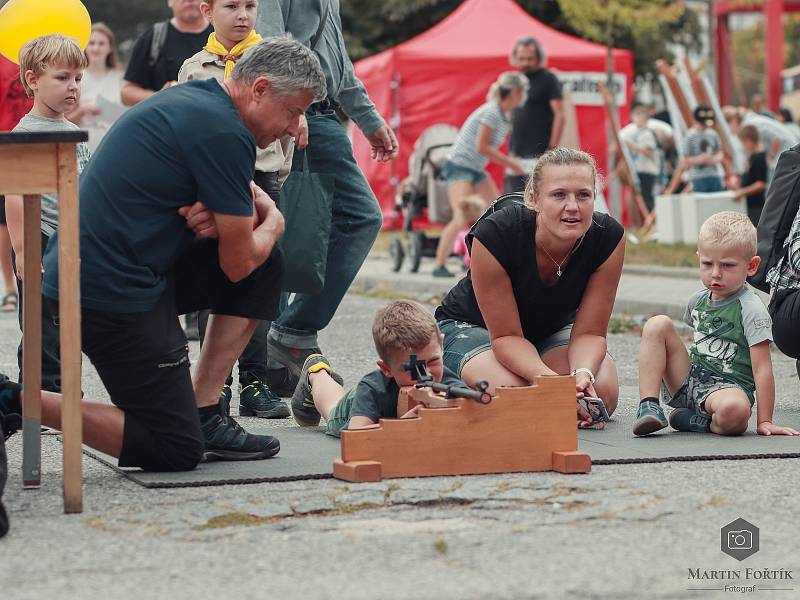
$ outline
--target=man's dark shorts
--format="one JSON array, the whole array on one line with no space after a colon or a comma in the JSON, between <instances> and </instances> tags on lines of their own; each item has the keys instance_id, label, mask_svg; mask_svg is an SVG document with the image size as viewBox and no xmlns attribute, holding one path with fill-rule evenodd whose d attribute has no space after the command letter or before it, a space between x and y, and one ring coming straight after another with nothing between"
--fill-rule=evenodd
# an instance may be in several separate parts
<instances>
[{"instance_id":1,"label":"man's dark shorts","mask_svg":"<svg viewBox=\"0 0 800 600\"><path fill-rule=\"evenodd\" d=\"M153 310L142 313L113 313L82 309L83 350L93 363L114 404L125 412L125 426L119 465L157 471L179 471L193 469L202 459L204 444L191 377L187 343L178 315L209 308L212 313L272 321L277 316L283 267L277 246L268 260L244 280L233 284L220 268L217 240L198 240L177 262L169 276L167 287Z\"/></svg>"}]
</instances>

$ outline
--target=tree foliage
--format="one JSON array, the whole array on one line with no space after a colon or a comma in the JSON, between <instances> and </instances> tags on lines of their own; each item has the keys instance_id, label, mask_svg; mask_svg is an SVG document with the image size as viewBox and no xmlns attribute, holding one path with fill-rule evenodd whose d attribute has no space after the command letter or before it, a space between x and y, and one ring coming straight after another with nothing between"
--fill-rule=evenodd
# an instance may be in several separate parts
<instances>
[{"instance_id":1,"label":"tree foliage","mask_svg":"<svg viewBox=\"0 0 800 600\"><path fill-rule=\"evenodd\" d=\"M567 33L606 43L605 26L608 17L613 18L612 41L616 47L631 49L634 53L637 73L653 72L655 58L670 58L669 45L674 43L695 48L699 43L700 28L695 15L684 9L682 2L669 2L662 0L516 0L527 12L546 24ZM341 0L341 13L347 46L352 59L356 60L401 43L427 30L455 10L464 0ZM170 15L166 0L82 0L95 21L104 21L113 29L123 50L130 47L136 36L153 23ZM0 0L1 7L6 0Z\"/></svg>"},{"instance_id":2,"label":"tree foliage","mask_svg":"<svg viewBox=\"0 0 800 600\"><path fill-rule=\"evenodd\" d=\"M655 61L660 58L670 61L674 59L672 49L675 45L691 50L701 49L700 36L702 32L697 15L685 7L684 3L665 0L559 0L562 14L568 25L582 37L606 45L629 49L634 52L636 75L655 73Z\"/></svg>"},{"instance_id":3,"label":"tree foliage","mask_svg":"<svg viewBox=\"0 0 800 600\"><path fill-rule=\"evenodd\" d=\"M697 16L685 8L683 2L659 0L516 0L527 12L547 25L570 34L606 44L609 40L609 21L612 46L633 50L637 74L655 73L655 60L659 58L673 59L670 45L679 45L694 49L699 49L701 30ZM353 60L384 50L423 32L443 19L460 5L461 0L342 0L342 18L349 49Z\"/></svg>"}]
</instances>

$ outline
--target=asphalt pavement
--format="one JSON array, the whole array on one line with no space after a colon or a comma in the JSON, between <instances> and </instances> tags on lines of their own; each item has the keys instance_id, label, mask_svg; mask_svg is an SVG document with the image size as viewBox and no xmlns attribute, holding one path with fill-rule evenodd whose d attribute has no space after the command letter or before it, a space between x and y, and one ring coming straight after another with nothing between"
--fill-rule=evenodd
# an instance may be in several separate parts
<instances>
[{"instance_id":1,"label":"asphalt pavement","mask_svg":"<svg viewBox=\"0 0 800 600\"><path fill-rule=\"evenodd\" d=\"M0 598L14 600L52 598L61 600L124 599L330 599L707 598L727 596L724 585L755 585L770 598L797 598L800 587L792 580L746 580L747 570L789 570L800 579L796 479L800 460L786 459L596 466L590 474L569 476L551 473L388 480L379 483L354 485L335 480L158 490L144 489L88 457L84 458L85 510L81 515L63 515L60 484L60 445L54 435L43 436L43 486L37 490L21 490L21 438L17 435L8 440L10 479L4 497L13 529L0 543ZM385 300L350 294L320 342L349 385L373 366L375 358L370 337L371 315ZM619 368L622 396L619 415L636 410L638 336L610 335L609 343ZM759 551L742 563L721 552L721 527L741 517L759 528ZM800 411L794 362L775 354L778 401L788 410ZM3 314L0 318L0 371L15 374L16 318ZM84 362L84 389L89 400L108 401L92 366ZM686 300L673 277L661 299L675 306ZM694 575L739 570L740 580L697 579ZM276 428L294 426L290 419L274 423ZM395 294L404 289L392 283Z\"/></svg>"}]
</instances>

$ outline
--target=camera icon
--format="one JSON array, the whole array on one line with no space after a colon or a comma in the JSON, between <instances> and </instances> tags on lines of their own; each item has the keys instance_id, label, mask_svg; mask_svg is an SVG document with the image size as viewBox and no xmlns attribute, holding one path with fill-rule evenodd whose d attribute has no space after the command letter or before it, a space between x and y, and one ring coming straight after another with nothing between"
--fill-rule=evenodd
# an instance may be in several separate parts
<instances>
[{"instance_id":1,"label":"camera icon","mask_svg":"<svg viewBox=\"0 0 800 600\"><path fill-rule=\"evenodd\" d=\"M740 518L721 528L721 551L739 561L743 560L759 551L759 528L743 519Z\"/></svg>"},{"instance_id":2,"label":"camera icon","mask_svg":"<svg viewBox=\"0 0 800 600\"><path fill-rule=\"evenodd\" d=\"M728 541L728 549L747 550L752 549L752 532L748 530L740 530L736 531L728 531L727 541Z\"/></svg>"}]
</instances>

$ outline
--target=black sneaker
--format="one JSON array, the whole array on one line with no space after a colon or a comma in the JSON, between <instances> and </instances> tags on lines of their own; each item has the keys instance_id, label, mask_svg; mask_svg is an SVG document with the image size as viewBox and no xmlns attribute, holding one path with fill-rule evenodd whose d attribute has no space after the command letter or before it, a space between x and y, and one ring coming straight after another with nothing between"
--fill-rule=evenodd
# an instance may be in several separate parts
<instances>
[{"instance_id":1,"label":"black sneaker","mask_svg":"<svg viewBox=\"0 0 800 600\"><path fill-rule=\"evenodd\" d=\"M312 354L306 358L299 379L298 384L291 401L293 415L296 422L302 427L317 426L320 422L321 416L314 403L312 389L308 379L308 375L312 367L317 367L314 371L325 370L339 385L343 385L343 380L339 374L332 370L329 360L321 354Z\"/></svg>"},{"instance_id":2,"label":"black sneaker","mask_svg":"<svg viewBox=\"0 0 800 600\"><path fill-rule=\"evenodd\" d=\"M291 384L296 378L291 375L288 368L284 367L274 369L268 368L266 373L265 382L273 393L283 398L291 398L296 386L291 388Z\"/></svg>"},{"instance_id":3,"label":"black sneaker","mask_svg":"<svg viewBox=\"0 0 800 600\"><path fill-rule=\"evenodd\" d=\"M268 377L269 386L282 396L291 396L296 388L304 362L308 356L322 353L319 348L302 349L290 348L268 336L268 345L267 354L269 359L281 364L285 367L287 372L281 385L273 385L272 379Z\"/></svg>"},{"instance_id":4,"label":"black sneaker","mask_svg":"<svg viewBox=\"0 0 800 600\"><path fill-rule=\"evenodd\" d=\"M280 443L276 438L266 435L256 435L248 433L232 418L219 414L206 417L201 416L201 426L205 440L204 461L225 460L255 460L269 458L278 453L280 449Z\"/></svg>"},{"instance_id":5,"label":"black sneaker","mask_svg":"<svg viewBox=\"0 0 800 600\"><path fill-rule=\"evenodd\" d=\"M285 418L290 416L290 412L288 407L279 396L274 393L267 385L260 380L256 379L240 388L239 407L239 416L253 416L272 419Z\"/></svg>"},{"instance_id":6,"label":"black sneaker","mask_svg":"<svg viewBox=\"0 0 800 600\"><path fill-rule=\"evenodd\" d=\"M219 402L220 406L220 411L226 416L230 416L230 406L232 398L232 389L230 385L226 383L223 388L220 394Z\"/></svg>"},{"instance_id":7,"label":"black sneaker","mask_svg":"<svg viewBox=\"0 0 800 600\"><path fill-rule=\"evenodd\" d=\"M19 393L22 387L17 383L12 381L5 375L0 372L0 434L5 440L22 427L22 418L21 416L22 408L19 401Z\"/></svg>"}]
</instances>

